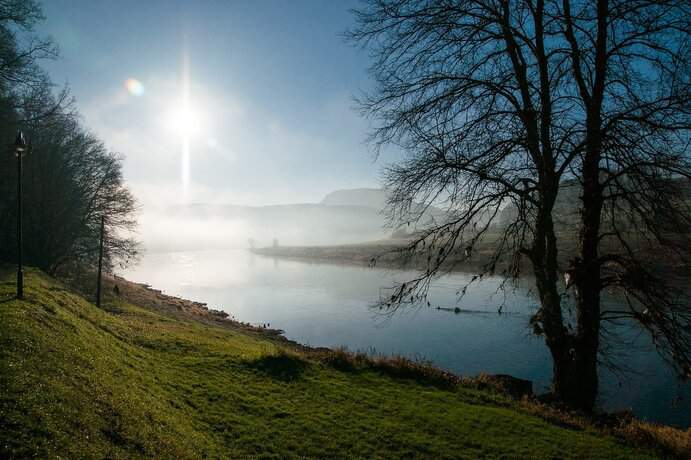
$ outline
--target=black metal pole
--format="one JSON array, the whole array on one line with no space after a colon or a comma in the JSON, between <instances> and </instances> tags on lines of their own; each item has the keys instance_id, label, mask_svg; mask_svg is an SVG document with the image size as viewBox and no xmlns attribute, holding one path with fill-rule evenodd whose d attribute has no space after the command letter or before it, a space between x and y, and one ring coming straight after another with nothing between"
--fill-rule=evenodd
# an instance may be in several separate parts
<instances>
[{"instance_id":1,"label":"black metal pole","mask_svg":"<svg viewBox=\"0 0 691 460\"><path fill-rule=\"evenodd\" d=\"M22 255L23 251L22 232L22 156L23 152L18 149L16 152L17 158L17 260L18 264L17 273L17 299L24 299L23 284L23 264Z\"/></svg>"},{"instance_id":2,"label":"black metal pole","mask_svg":"<svg viewBox=\"0 0 691 460\"><path fill-rule=\"evenodd\" d=\"M101 303L101 294L102 272L103 249L104 243L104 216L101 216L100 237L99 257L98 264L98 276L97 285L96 304L100 309Z\"/></svg>"}]
</instances>

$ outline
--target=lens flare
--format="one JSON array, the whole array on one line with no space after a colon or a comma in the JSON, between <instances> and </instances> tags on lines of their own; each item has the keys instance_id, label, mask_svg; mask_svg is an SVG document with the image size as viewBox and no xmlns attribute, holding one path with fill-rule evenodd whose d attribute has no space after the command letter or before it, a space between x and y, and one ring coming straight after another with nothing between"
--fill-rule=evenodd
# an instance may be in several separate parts
<instances>
[{"instance_id":1,"label":"lens flare","mask_svg":"<svg viewBox=\"0 0 691 460\"><path fill-rule=\"evenodd\" d=\"M138 97L143 95L145 91L144 85L138 80L134 78L128 78L125 82L125 86L129 93L133 95Z\"/></svg>"}]
</instances>

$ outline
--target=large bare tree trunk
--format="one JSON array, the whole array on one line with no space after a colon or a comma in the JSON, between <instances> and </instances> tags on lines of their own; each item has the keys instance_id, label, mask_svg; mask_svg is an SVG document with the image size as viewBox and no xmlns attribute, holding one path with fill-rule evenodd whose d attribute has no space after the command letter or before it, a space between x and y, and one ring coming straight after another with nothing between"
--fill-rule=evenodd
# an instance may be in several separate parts
<instances>
[{"instance_id":1,"label":"large bare tree trunk","mask_svg":"<svg viewBox=\"0 0 691 460\"><path fill-rule=\"evenodd\" d=\"M598 390L597 357L599 334L599 290L589 288L589 283L599 283L599 274L594 273L588 278L578 276L578 290L582 289L586 296L577 296L578 330L575 335L569 332L565 327L558 287L557 248L552 215L552 208L556 193L547 180L542 200L547 207L539 215L542 231L538 234L532 256L535 277L541 305L539 317L544 328L545 339L553 359L553 396L559 401L571 407L588 412L593 409ZM595 261L598 229L595 227ZM592 252L592 246L588 244L588 253ZM591 230L583 234L592 235Z\"/></svg>"},{"instance_id":2,"label":"large bare tree trunk","mask_svg":"<svg viewBox=\"0 0 691 460\"><path fill-rule=\"evenodd\" d=\"M586 121L586 146L582 169L582 208L580 240L581 254L574 262L576 301L576 334L570 339L571 347L554 360L555 372L555 392L559 398L574 407L589 411L594 407L598 386L597 358L599 346L600 328L600 294L602 287L600 263L598 251L603 202L600 180L600 162L602 155L602 122L601 118L604 90L607 68L607 22L608 0L597 0L597 31L595 61L595 79L590 97L584 98L587 110Z\"/></svg>"},{"instance_id":3,"label":"large bare tree trunk","mask_svg":"<svg viewBox=\"0 0 691 460\"><path fill-rule=\"evenodd\" d=\"M567 348L563 342L551 350L553 359L553 396L559 401L573 408L588 412L592 410L594 406L598 389L597 362L597 350L590 347L583 347L578 345L578 341L571 338L573 347Z\"/></svg>"},{"instance_id":4,"label":"large bare tree trunk","mask_svg":"<svg viewBox=\"0 0 691 460\"><path fill-rule=\"evenodd\" d=\"M386 169L385 184L391 192L390 216L393 226L420 222L422 214L410 210L434 205L444 207L448 218L425 226L401 253L428 257L426 270L402 285L384 303L392 309L424 300L433 278L471 257L478 242L490 234L496 248L473 281L502 267L506 278L518 279L526 255L532 264L540 306L530 322L535 333L544 337L553 358L553 394L560 403L591 412L598 393L598 360L609 356L599 353L602 330L615 321L629 321L650 333L654 344L682 379L691 379L691 301L686 289L674 287L690 265L691 210L681 178L691 179L688 137L689 129L689 3L678 0L652 2L641 0L539 0L471 1L371 0L355 14L359 25L348 34L352 40L375 50L372 71L380 87L361 101L360 107L377 122L371 139L376 147L395 143L409 154L403 161ZM580 248L568 267L558 266L556 222L571 203L554 213L559 188L578 186L581 192L580 232L562 236L562 248L576 237ZM601 306L601 290L610 289L623 295L626 309ZM663 251L675 273L662 273L650 259L658 251ZM563 305L566 292L574 295L573 315ZM559 280L564 271L571 277L565 292Z\"/></svg>"},{"instance_id":5,"label":"large bare tree trunk","mask_svg":"<svg viewBox=\"0 0 691 460\"><path fill-rule=\"evenodd\" d=\"M589 410L593 408L598 388L597 361L600 332L600 295L602 282L598 249L602 208L602 195L599 182L599 174L600 140L598 135L590 143L583 167L583 202L580 258L576 259L574 269L575 273L576 307L576 334L567 353L559 359L555 358L555 391L559 394L556 382L560 383L563 400L580 409Z\"/></svg>"}]
</instances>

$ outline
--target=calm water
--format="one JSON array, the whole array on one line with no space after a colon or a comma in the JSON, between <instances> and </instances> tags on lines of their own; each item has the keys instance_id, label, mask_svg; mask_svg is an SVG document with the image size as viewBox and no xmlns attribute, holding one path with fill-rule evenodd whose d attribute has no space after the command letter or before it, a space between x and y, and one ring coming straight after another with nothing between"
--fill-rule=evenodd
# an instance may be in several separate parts
<instances>
[{"instance_id":1,"label":"calm water","mask_svg":"<svg viewBox=\"0 0 691 460\"><path fill-rule=\"evenodd\" d=\"M505 373L532 380L538 390L546 388L549 383L551 368L549 353L541 339L529 335L528 318L537 305L528 281L511 294L497 293L499 278L490 278L472 286L460 303L455 294L472 276L461 272L449 275L435 281L430 294L431 307L409 309L389 316L371 307L393 282L409 279L415 272L283 260L254 255L245 250L148 253L139 265L123 274L131 280L148 283L170 294L208 303L209 307L225 310L239 320L256 324L269 323L272 328L283 329L288 338L314 346L345 346L352 350L374 350L430 360L438 366L460 374ZM617 347L617 356L634 372L621 376L602 370L601 405L608 409L632 409L639 417L686 427L691 426L691 385L679 387L673 375L651 348L647 338L622 325L615 330L627 343ZM474 311L457 314L434 308L438 306ZM505 302L504 314L497 315L497 306ZM616 307L616 301L609 298L610 306ZM683 397L681 402L674 402L679 395Z\"/></svg>"}]
</instances>

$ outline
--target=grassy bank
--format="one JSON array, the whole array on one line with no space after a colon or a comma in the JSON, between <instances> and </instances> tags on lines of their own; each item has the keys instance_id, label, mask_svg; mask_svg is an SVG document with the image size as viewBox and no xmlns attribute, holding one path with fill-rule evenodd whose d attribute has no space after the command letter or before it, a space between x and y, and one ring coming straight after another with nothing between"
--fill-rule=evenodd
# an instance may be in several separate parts
<instances>
[{"instance_id":1,"label":"grassy bank","mask_svg":"<svg viewBox=\"0 0 691 460\"><path fill-rule=\"evenodd\" d=\"M371 362L350 363L297 347L270 334L228 324L210 324L117 300L102 311L54 280L35 270L27 271L26 301L13 300L14 276L7 270L0 273L0 458L248 458L623 458L650 458L659 453L650 448L634 447L595 428L571 429L548 421L531 409L502 395L462 385L443 385L438 378L428 378L422 373L395 372Z\"/></svg>"}]
</instances>

